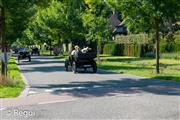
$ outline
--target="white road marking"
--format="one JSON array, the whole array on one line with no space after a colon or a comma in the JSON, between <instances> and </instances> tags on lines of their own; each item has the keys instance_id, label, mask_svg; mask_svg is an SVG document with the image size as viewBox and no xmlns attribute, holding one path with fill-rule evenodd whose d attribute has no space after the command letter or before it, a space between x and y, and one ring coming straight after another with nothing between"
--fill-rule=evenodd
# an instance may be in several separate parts
<instances>
[{"instance_id":1,"label":"white road marking","mask_svg":"<svg viewBox=\"0 0 180 120\"><path fill-rule=\"evenodd\" d=\"M54 91L50 89L46 89L45 92L52 92Z\"/></svg>"},{"instance_id":2,"label":"white road marking","mask_svg":"<svg viewBox=\"0 0 180 120\"><path fill-rule=\"evenodd\" d=\"M75 88L59 88L59 90L73 90Z\"/></svg>"},{"instance_id":3,"label":"white road marking","mask_svg":"<svg viewBox=\"0 0 180 120\"><path fill-rule=\"evenodd\" d=\"M59 100L46 102L42 102L38 103L40 105L45 104L49 104L62 102L67 102L76 100L77 99L73 99L69 100Z\"/></svg>"},{"instance_id":4,"label":"white road marking","mask_svg":"<svg viewBox=\"0 0 180 120\"><path fill-rule=\"evenodd\" d=\"M86 87L76 87L74 88L81 89L86 89Z\"/></svg>"},{"instance_id":5,"label":"white road marking","mask_svg":"<svg viewBox=\"0 0 180 120\"><path fill-rule=\"evenodd\" d=\"M87 87L65 87L63 88L59 88L56 90L67 90L80 89L87 89Z\"/></svg>"},{"instance_id":6,"label":"white road marking","mask_svg":"<svg viewBox=\"0 0 180 120\"><path fill-rule=\"evenodd\" d=\"M30 94L34 94L38 92L32 91L27 92Z\"/></svg>"},{"instance_id":7,"label":"white road marking","mask_svg":"<svg viewBox=\"0 0 180 120\"><path fill-rule=\"evenodd\" d=\"M87 87L64 87L60 88L55 88L43 90L46 92L51 92L59 90L67 90L80 89L87 89ZM92 87L94 88L101 88L103 86L99 86L95 85L95 86Z\"/></svg>"}]
</instances>

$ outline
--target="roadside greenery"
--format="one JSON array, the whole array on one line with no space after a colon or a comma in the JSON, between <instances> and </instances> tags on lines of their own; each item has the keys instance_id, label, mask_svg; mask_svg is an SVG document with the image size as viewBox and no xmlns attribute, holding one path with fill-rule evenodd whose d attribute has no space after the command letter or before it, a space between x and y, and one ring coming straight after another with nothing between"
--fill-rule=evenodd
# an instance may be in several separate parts
<instances>
[{"instance_id":1,"label":"roadside greenery","mask_svg":"<svg viewBox=\"0 0 180 120\"><path fill-rule=\"evenodd\" d=\"M100 49L101 40L104 39L110 39L110 27L108 22L107 22L110 12L109 8L110 9L107 4L107 3L100 0L78 0L62 1L54 0L50 2L49 1L49 6L40 9L37 5L33 5L31 9L33 9L37 12L32 16L31 20L33 20L27 24L26 28L23 32L22 37L16 41L16 44L23 45L27 46L36 44L41 45L42 45L47 42L47 45L53 45L58 44L61 48L63 43L67 45L68 43L72 43L72 45L79 44L77 45L84 46L87 40L88 41L94 41L98 43Z\"/></svg>"},{"instance_id":2,"label":"roadside greenery","mask_svg":"<svg viewBox=\"0 0 180 120\"><path fill-rule=\"evenodd\" d=\"M110 1L112 0L108 0L113 7L115 7L115 9L118 5L119 7L122 11L122 16L125 20L126 18L126 23L128 30L129 31L133 33L137 33L146 31L148 33L154 33L155 43L156 47L156 71L159 75L160 71L160 65L159 61L160 57L160 48L159 50L160 42L160 33L161 31L164 35L168 35L173 33L173 28L172 23L179 19L179 15L180 5L178 0L170 0L172 1L166 0L161 1L159 0L124 0L120 1L116 0ZM115 4L111 4L113 3L117 4L117 6L113 6Z\"/></svg>"},{"instance_id":3,"label":"roadside greenery","mask_svg":"<svg viewBox=\"0 0 180 120\"><path fill-rule=\"evenodd\" d=\"M155 48L154 39L152 34L149 35L145 34L137 34L135 35L131 34L133 35L122 36L124 35L118 36L116 36L114 41L106 42L104 42L103 47L103 54L126 56L145 57L155 58ZM166 56L169 54L174 54L174 57L177 56L176 58L177 58L180 51L180 35L179 31L176 31L172 37L171 34L168 38L168 36L161 37L160 44L160 49L161 55L160 53L160 58L162 58L162 56ZM169 55L169 58L171 58L171 55ZM171 36L172 38L170 39L169 37ZM176 54L178 55L175 55Z\"/></svg>"},{"instance_id":4,"label":"roadside greenery","mask_svg":"<svg viewBox=\"0 0 180 120\"><path fill-rule=\"evenodd\" d=\"M180 52L175 52L177 53L162 53L160 57L160 58L169 59L175 59L180 61ZM179 62L179 64L180 64L180 63Z\"/></svg>"},{"instance_id":5,"label":"roadside greenery","mask_svg":"<svg viewBox=\"0 0 180 120\"><path fill-rule=\"evenodd\" d=\"M146 58L128 57L112 56L105 55L101 56L101 63L98 64L101 69L106 69L104 70L120 73L131 74L146 77L151 78L155 78L167 80L172 80L179 81L180 83L180 59L166 59L162 58L160 61L161 74L156 74L155 69L155 61L154 59Z\"/></svg>"},{"instance_id":6,"label":"roadside greenery","mask_svg":"<svg viewBox=\"0 0 180 120\"><path fill-rule=\"evenodd\" d=\"M175 29L175 25L180 19L179 15L180 7L179 0L165 0L161 1L155 0L88 0L0 0L0 17L3 18L0 22L0 35L2 38L2 51L6 51L6 47L12 45L12 43L26 47L30 47L35 44L41 48L46 45L47 50L52 50L52 46L55 45L62 48L64 43L67 49L63 51L67 53L71 50L73 46L77 44L82 47L84 47L94 42L94 47L98 53L102 52L113 55L124 55L140 57L152 57L156 56L156 73L160 72L159 65L160 67L159 60L160 56L163 56L167 58L168 55L160 55L159 53L178 52L180 48L179 39L179 33L176 33L178 26ZM122 41L127 43L133 41L133 44L117 45L113 43L113 45L109 43L103 47L104 42L112 41L113 35L112 33L115 29L110 25L110 21L109 19L114 12L118 12L120 22L116 27L120 27L122 25L126 27L128 32L128 36L120 36L115 39L116 43L120 44ZM153 51L144 51L147 47ZM149 39L149 35L151 35L151 39ZM144 47L143 43L147 43ZM69 47L69 42L72 45Z\"/></svg>"},{"instance_id":7,"label":"roadside greenery","mask_svg":"<svg viewBox=\"0 0 180 120\"><path fill-rule=\"evenodd\" d=\"M8 66L8 76L6 81L2 81L4 82L0 84L0 98L2 98L17 97L19 94L20 96L20 94L24 88L24 83L21 76L20 70L18 68L14 58L10 58Z\"/></svg>"}]
</instances>

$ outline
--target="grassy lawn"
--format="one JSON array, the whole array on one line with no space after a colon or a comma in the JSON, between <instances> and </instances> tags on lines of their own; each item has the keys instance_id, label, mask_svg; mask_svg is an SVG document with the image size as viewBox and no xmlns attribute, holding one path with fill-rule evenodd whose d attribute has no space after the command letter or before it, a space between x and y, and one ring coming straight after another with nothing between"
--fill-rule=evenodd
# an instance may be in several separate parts
<instances>
[{"instance_id":1,"label":"grassy lawn","mask_svg":"<svg viewBox=\"0 0 180 120\"><path fill-rule=\"evenodd\" d=\"M9 72L8 70L8 79L5 83L1 84L0 85L0 98L5 98L16 97L21 93L24 88L24 83L22 79L21 74L18 68L14 58L11 58L9 61L8 68Z\"/></svg>"},{"instance_id":2,"label":"grassy lawn","mask_svg":"<svg viewBox=\"0 0 180 120\"><path fill-rule=\"evenodd\" d=\"M164 53L160 54L160 57L166 59L177 59L178 60L179 59L180 61L180 52L176 52L178 53Z\"/></svg>"},{"instance_id":3,"label":"grassy lawn","mask_svg":"<svg viewBox=\"0 0 180 120\"><path fill-rule=\"evenodd\" d=\"M40 54L46 56L50 56L50 51L48 50L40 50ZM52 53L53 55L53 52Z\"/></svg>"},{"instance_id":4,"label":"grassy lawn","mask_svg":"<svg viewBox=\"0 0 180 120\"><path fill-rule=\"evenodd\" d=\"M161 71L160 69L161 74L157 75L155 71L155 63L156 63L155 59L142 58L128 57L113 56L101 55L101 63L98 64L99 67L106 70L121 73L125 73L130 74L147 77L152 78L156 78L160 79L171 80L180 81L180 59L165 59L165 58L160 60L161 65L160 66Z\"/></svg>"}]
</instances>

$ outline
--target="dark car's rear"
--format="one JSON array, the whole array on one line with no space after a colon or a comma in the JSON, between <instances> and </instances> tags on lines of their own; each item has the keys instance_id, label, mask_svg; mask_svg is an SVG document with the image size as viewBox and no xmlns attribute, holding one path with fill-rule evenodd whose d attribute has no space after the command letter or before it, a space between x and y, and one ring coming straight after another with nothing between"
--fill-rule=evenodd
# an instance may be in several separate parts
<instances>
[{"instance_id":1,"label":"dark car's rear","mask_svg":"<svg viewBox=\"0 0 180 120\"><path fill-rule=\"evenodd\" d=\"M19 50L18 59L18 61L24 59L28 59L30 63L31 59L31 56L29 50L25 48L23 48Z\"/></svg>"}]
</instances>

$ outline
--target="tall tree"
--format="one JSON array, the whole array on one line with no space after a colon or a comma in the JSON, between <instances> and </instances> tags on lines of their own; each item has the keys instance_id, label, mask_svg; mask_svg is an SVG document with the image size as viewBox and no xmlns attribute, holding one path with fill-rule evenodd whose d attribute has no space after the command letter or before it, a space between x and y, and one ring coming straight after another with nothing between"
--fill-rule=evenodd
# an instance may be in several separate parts
<instances>
[{"instance_id":1,"label":"tall tree","mask_svg":"<svg viewBox=\"0 0 180 120\"><path fill-rule=\"evenodd\" d=\"M101 44L102 40L108 39L110 34L110 27L108 22L109 8L106 2L101 0L85 0L85 3L87 7L86 10L83 15L83 20L84 26L85 26L87 31L86 35L86 39L89 40L96 41L98 44L98 53L100 53L101 49Z\"/></svg>"},{"instance_id":2,"label":"tall tree","mask_svg":"<svg viewBox=\"0 0 180 120\"><path fill-rule=\"evenodd\" d=\"M174 20L179 16L180 6L180 2L177 0L170 0L172 1L166 0L123 0L118 2L119 8L121 9L122 17L125 18L123 19L128 18L127 22L126 23L130 31L134 31L139 32L143 31L155 32L156 44L156 71L159 75L160 72L159 65L159 58L160 60L159 53L160 34L161 30L160 28L169 18L173 18Z\"/></svg>"},{"instance_id":3,"label":"tall tree","mask_svg":"<svg viewBox=\"0 0 180 120\"><path fill-rule=\"evenodd\" d=\"M77 44L77 42L82 40L84 39L83 34L82 35L84 29L83 26L81 15L83 11L84 7L83 4L83 0L81 3L79 0L69 1L60 1L54 0L49 3L49 6L44 9L38 9L37 13L34 15L34 19L30 22L29 23L25 31L24 32L24 37L25 37L32 40L40 41L40 43L42 43L46 42L46 38L47 39L52 42L56 42L55 43L62 41L60 42L68 43L72 42L73 44Z\"/></svg>"},{"instance_id":4,"label":"tall tree","mask_svg":"<svg viewBox=\"0 0 180 120\"><path fill-rule=\"evenodd\" d=\"M7 50L6 48L7 46L6 47L5 33L5 9L3 5L2 1L0 1L0 38L1 44L2 54L3 52L5 57L6 54L5 54ZM2 59L1 64L1 74L3 75L2 78L5 76L6 76L7 66L6 65L6 61L3 61Z\"/></svg>"},{"instance_id":5,"label":"tall tree","mask_svg":"<svg viewBox=\"0 0 180 120\"><path fill-rule=\"evenodd\" d=\"M0 13L1 19L0 25L1 23L0 29L1 33L0 31L2 51L4 53L8 52L7 51L7 43L11 44L13 40L14 41L18 38L22 36L22 32L25 28L25 26L28 22L29 18L34 14L34 12L31 8L33 4L39 4L39 5L44 7L44 6L48 5L49 0L43 0L45 1L38 0L34 1L22 0L0 0L0 9L1 15ZM6 66L5 62L2 61L1 71L3 75L6 75Z\"/></svg>"}]
</instances>

